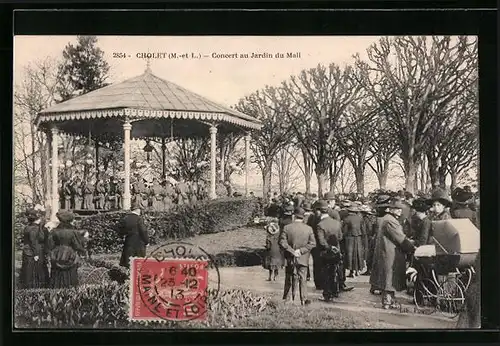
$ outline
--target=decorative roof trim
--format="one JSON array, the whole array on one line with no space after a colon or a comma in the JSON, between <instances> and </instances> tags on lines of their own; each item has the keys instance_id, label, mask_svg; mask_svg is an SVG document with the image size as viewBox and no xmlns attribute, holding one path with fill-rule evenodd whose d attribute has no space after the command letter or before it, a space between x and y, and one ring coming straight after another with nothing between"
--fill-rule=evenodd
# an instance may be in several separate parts
<instances>
[{"instance_id":1,"label":"decorative roof trim","mask_svg":"<svg viewBox=\"0 0 500 346\"><path fill-rule=\"evenodd\" d=\"M37 127L42 123L59 121L76 120L101 118L122 117L128 116L134 118L167 118L174 119L197 120L204 120L231 123L246 128L259 130L262 126L258 120L255 122L248 121L226 113L214 112L183 111L169 110L155 110L131 108L121 108L117 109L110 109L94 110L54 113L47 113L39 114L36 120Z\"/></svg>"}]
</instances>

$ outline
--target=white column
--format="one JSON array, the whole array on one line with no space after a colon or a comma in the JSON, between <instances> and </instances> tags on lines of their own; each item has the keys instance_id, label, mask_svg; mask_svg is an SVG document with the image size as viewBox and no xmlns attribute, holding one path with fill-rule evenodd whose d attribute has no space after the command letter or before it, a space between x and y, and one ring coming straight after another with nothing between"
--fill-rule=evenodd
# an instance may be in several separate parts
<instances>
[{"instance_id":1,"label":"white column","mask_svg":"<svg viewBox=\"0 0 500 346\"><path fill-rule=\"evenodd\" d=\"M220 180L225 181L224 176L225 178L225 163L224 152L225 148L223 139L221 136L220 144L221 142L220 155Z\"/></svg>"},{"instance_id":2,"label":"white column","mask_svg":"<svg viewBox=\"0 0 500 346\"><path fill-rule=\"evenodd\" d=\"M51 130L51 142L52 140L51 146L52 150L51 167L52 198L51 213L51 220L54 221L56 220L56 215L58 211L59 207L58 179L58 168L59 164L58 159L58 128L54 126Z\"/></svg>"},{"instance_id":3,"label":"white column","mask_svg":"<svg viewBox=\"0 0 500 346\"><path fill-rule=\"evenodd\" d=\"M216 195L216 161L217 149L216 147L217 127L213 125L210 127L211 147L211 158L210 187L210 198L214 200L217 196Z\"/></svg>"},{"instance_id":4,"label":"white column","mask_svg":"<svg viewBox=\"0 0 500 346\"><path fill-rule=\"evenodd\" d=\"M249 177L249 173L250 153L250 148L249 150L251 135L250 137L250 133L245 134L245 193L247 197L249 194L249 188L248 184Z\"/></svg>"},{"instance_id":5,"label":"white column","mask_svg":"<svg viewBox=\"0 0 500 346\"><path fill-rule=\"evenodd\" d=\"M123 201L123 210L129 210L131 206L130 180L130 138L132 126L128 120L123 124L124 136L124 178Z\"/></svg>"}]
</instances>

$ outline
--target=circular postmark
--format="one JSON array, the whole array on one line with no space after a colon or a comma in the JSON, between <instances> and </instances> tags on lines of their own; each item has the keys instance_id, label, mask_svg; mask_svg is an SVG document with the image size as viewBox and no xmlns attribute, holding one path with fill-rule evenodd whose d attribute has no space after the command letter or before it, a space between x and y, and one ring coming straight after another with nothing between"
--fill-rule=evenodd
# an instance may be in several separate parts
<instances>
[{"instance_id":1,"label":"circular postmark","mask_svg":"<svg viewBox=\"0 0 500 346\"><path fill-rule=\"evenodd\" d=\"M213 257L202 248L187 242L171 242L155 249L145 258L138 259L134 266L136 270L135 279L135 299L132 297L134 305L140 304L142 309L132 306L137 319L156 318L167 320L184 321L205 319L208 308L208 299L216 299L220 288L220 274Z\"/></svg>"}]
</instances>

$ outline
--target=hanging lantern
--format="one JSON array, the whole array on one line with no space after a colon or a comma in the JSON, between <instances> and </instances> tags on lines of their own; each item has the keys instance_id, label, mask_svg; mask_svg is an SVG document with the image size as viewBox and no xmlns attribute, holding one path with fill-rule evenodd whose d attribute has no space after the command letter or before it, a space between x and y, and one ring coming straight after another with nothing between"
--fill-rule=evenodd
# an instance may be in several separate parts
<instances>
[{"instance_id":1,"label":"hanging lantern","mask_svg":"<svg viewBox=\"0 0 500 346\"><path fill-rule=\"evenodd\" d=\"M65 164L66 166L67 167L71 167L73 164L71 160L67 160Z\"/></svg>"},{"instance_id":2,"label":"hanging lantern","mask_svg":"<svg viewBox=\"0 0 500 346\"><path fill-rule=\"evenodd\" d=\"M145 151L147 156L147 160L149 163L150 159L150 155L151 153L154 149L152 145L151 146L150 141L147 141L146 145L143 149L144 153Z\"/></svg>"}]
</instances>

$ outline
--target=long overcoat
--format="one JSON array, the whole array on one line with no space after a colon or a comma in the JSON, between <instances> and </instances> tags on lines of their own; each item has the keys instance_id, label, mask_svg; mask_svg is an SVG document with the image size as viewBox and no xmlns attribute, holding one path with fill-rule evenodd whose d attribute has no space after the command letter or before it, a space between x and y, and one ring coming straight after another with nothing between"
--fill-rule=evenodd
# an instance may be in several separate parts
<instances>
[{"instance_id":1,"label":"long overcoat","mask_svg":"<svg viewBox=\"0 0 500 346\"><path fill-rule=\"evenodd\" d=\"M370 278L370 283L373 288L392 292L396 291L400 291L404 289L406 284L405 279L405 256L400 247L406 239L401 225L395 217L389 214L387 214L377 220L380 226L377 231L376 241L373 258L372 270Z\"/></svg>"},{"instance_id":2,"label":"long overcoat","mask_svg":"<svg viewBox=\"0 0 500 346\"><path fill-rule=\"evenodd\" d=\"M342 228L345 245L345 269L357 271L362 270L364 257L363 253L362 232L361 228L364 227L362 218L356 213L349 213L343 221Z\"/></svg>"},{"instance_id":3,"label":"long overcoat","mask_svg":"<svg viewBox=\"0 0 500 346\"><path fill-rule=\"evenodd\" d=\"M148 233L142 217L134 213L128 213L120 222L118 226L118 231L120 235L125 237L122 253L120 261L120 265L128 268L130 264L130 257L145 257L146 253L146 246L149 242Z\"/></svg>"}]
</instances>

